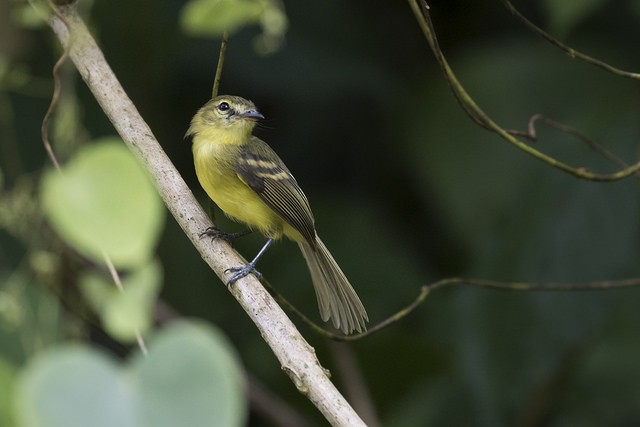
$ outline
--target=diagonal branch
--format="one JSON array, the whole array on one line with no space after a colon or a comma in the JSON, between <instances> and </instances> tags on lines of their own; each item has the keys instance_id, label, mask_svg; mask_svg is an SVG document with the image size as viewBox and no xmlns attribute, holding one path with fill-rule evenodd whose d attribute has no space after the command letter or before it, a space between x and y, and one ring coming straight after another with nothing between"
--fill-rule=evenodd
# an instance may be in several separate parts
<instances>
[{"instance_id":1,"label":"diagonal branch","mask_svg":"<svg viewBox=\"0 0 640 427\"><path fill-rule=\"evenodd\" d=\"M56 14L51 17L49 23L64 47L69 50L69 55L85 82L121 137L146 168L169 210L204 259L219 277L226 283L226 268L242 264L242 258L224 241L200 240L197 235L212 224L161 147L114 75L97 44L72 6L61 6L59 10L61 17ZM307 343L278 305L260 283L251 275L237 281L229 290L256 325L260 332L299 391L306 395L332 425L343 426L364 426L363 422L331 382L316 357L312 347Z\"/></svg>"}]
</instances>

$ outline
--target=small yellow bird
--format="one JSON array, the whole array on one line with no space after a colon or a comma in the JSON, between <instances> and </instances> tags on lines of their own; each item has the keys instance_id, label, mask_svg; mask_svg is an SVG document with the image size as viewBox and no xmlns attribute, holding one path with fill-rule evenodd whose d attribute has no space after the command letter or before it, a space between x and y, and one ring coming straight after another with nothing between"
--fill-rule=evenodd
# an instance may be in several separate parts
<instances>
[{"instance_id":1,"label":"small yellow bird","mask_svg":"<svg viewBox=\"0 0 640 427\"><path fill-rule=\"evenodd\" d=\"M326 321L330 318L336 328L347 334L366 330L367 313L355 291L338 265L316 233L314 217L305 195L283 162L266 143L251 134L257 121L264 118L251 101L235 96L218 96L205 104L192 119L187 135L193 135L193 151L196 174L200 183L208 195L230 218L244 223L266 236L268 240L253 260L243 267L230 268L234 273L226 283L230 284L249 274L260 275L255 268L257 261L273 241L284 236L298 243L310 271L322 319ZM208 230L204 234L221 237L219 230Z\"/></svg>"}]
</instances>

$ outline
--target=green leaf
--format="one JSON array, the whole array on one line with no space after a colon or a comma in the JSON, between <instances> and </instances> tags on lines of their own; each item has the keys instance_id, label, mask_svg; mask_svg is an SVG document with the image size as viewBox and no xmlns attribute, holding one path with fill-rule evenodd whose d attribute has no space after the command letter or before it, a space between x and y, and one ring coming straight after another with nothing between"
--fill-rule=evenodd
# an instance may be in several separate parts
<instances>
[{"instance_id":1,"label":"green leaf","mask_svg":"<svg viewBox=\"0 0 640 427\"><path fill-rule=\"evenodd\" d=\"M282 45L288 26L288 20L282 4L279 0L192 0L182 9L181 18L181 26L186 33L191 35L209 37L221 37L225 30L233 33L246 26L259 24L263 32L254 38L254 47L257 53L266 55L277 51Z\"/></svg>"},{"instance_id":2,"label":"green leaf","mask_svg":"<svg viewBox=\"0 0 640 427\"><path fill-rule=\"evenodd\" d=\"M181 321L171 325L159 333L150 343L148 357L138 356L128 366L119 366L111 357L90 348L73 345L61 347L45 352L30 362L18 379L16 413L20 427L94 427L111 426L126 427L201 426L232 427L245 425L247 410L241 371L237 356L226 338L218 331L207 325Z\"/></svg>"},{"instance_id":3,"label":"green leaf","mask_svg":"<svg viewBox=\"0 0 640 427\"><path fill-rule=\"evenodd\" d=\"M113 336L121 340L134 341L137 332L144 334L152 324L153 305L160 289L161 273L160 265L156 262L148 264L127 277L123 282L124 291L116 293L114 297L106 307L103 320L106 328Z\"/></svg>"},{"instance_id":4,"label":"green leaf","mask_svg":"<svg viewBox=\"0 0 640 427\"><path fill-rule=\"evenodd\" d=\"M95 312L102 317L107 307L114 298L118 290L113 282L108 280L104 276L91 272L87 272L80 276L79 281L79 287L86 300L87 300Z\"/></svg>"},{"instance_id":5,"label":"green leaf","mask_svg":"<svg viewBox=\"0 0 640 427\"><path fill-rule=\"evenodd\" d=\"M188 33L193 35L216 36L221 36L225 30L230 32L234 32L244 26L250 25L258 23L263 12L264 8L264 2L260 0L192 0L183 8L181 16L181 26Z\"/></svg>"},{"instance_id":6,"label":"green leaf","mask_svg":"<svg viewBox=\"0 0 640 427\"><path fill-rule=\"evenodd\" d=\"M153 305L160 288L162 277L161 268L159 262L150 262L126 276L122 281L123 292L119 290L113 282L95 274L88 273L81 277L80 284L80 289L93 308L99 315L107 332L115 338L124 342L134 342L137 333L143 334L150 328L153 318Z\"/></svg>"},{"instance_id":7,"label":"green leaf","mask_svg":"<svg viewBox=\"0 0 640 427\"><path fill-rule=\"evenodd\" d=\"M52 171L45 176L41 193L43 207L49 221L58 234L85 256L102 263L104 254L108 255L116 266L126 268L142 264L151 257L164 220L164 211L158 195L143 170L126 147L115 138L107 138L83 147L63 169L63 174Z\"/></svg>"},{"instance_id":8,"label":"green leaf","mask_svg":"<svg viewBox=\"0 0 640 427\"><path fill-rule=\"evenodd\" d=\"M182 322L176 323L150 344L148 358L138 357L132 367L136 374L141 409L144 415L145 425L157 427L171 427L181 425L193 427L217 425L221 427L245 425L246 411L246 402L244 398L244 384L238 359L230 343L220 332L203 324Z\"/></svg>"},{"instance_id":9,"label":"green leaf","mask_svg":"<svg viewBox=\"0 0 640 427\"><path fill-rule=\"evenodd\" d=\"M113 360L100 352L86 347L74 346L67 346L48 351L31 361L19 381L18 394L17 417L22 427L109 427L113 426L126 427L136 427L141 424L136 423L135 401L131 388L127 383L125 377Z\"/></svg>"}]
</instances>

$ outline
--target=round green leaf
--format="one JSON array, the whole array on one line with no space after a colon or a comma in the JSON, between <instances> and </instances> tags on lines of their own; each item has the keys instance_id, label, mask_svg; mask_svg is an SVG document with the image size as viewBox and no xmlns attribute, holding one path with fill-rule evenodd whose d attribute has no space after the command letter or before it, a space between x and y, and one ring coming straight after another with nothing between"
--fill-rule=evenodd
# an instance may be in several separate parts
<instances>
[{"instance_id":1,"label":"round green leaf","mask_svg":"<svg viewBox=\"0 0 640 427\"><path fill-rule=\"evenodd\" d=\"M153 308L161 283L161 269L159 262L148 263L148 264L132 273L123 280L123 291L116 292L113 299L107 304L104 313L103 321L107 331L118 340L134 342L137 333L144 334L152 324L153 318Z\"/></svg>"},{"instance_id":2,"label":"round green leaf","mask_svg":"<svg viewBox=\"0 0 640 427\"><path fill-rule=\"evenodd\" d=\"M257 0L191 0L183 9L181 17L181 26L190 34L209 36L221 36L225 30L232 32L244 26L257 23L264 9L264 2Z\"/></svg>"},{"instance_id":3,"label":"round green leaf","mask_svg":"<svg viewBox=\"0 0 640 427\"><path fill-rule=\"evenodd\" d=\"M193 427L206 426L229 427L245 425L246 413L246 404L244 396L244 383L237 357L230 344L224 336L216 330L204 325L184 322L179 322L169 327L150 344L148 357L139 357L134 363L133 367L137 381L137 388L145 426L172 427L180 425Z\"/></svg>"},{"instance_id":4,"label":"round green leaf","mask_svg":"<svg viewBox=\"0 0 640 427\"><path fill-rule=\"evenodd\" d=\"M148 355L135 358L127 369L122 368L108 356L85 346L73 345L46 351L28 363L24 371L18 376L15 409L18 425L22 427L96 427L109 426L128 427L201 426L232 427L245 425L247 409L241 369L234 351L223 335L207 325L183 321L175 323L158 333L150 343Z\"/></svg>"},{"instance_id":5,"label":"round green leaf","mask_svg":"<svg viewBox=\"0 0 640 427\"><path fill-rule=\"evenodd\" d=\"M84 272L79 279L79 287L85 299L90 305L93 310L102 318L107 306L115 297L115 295L118 291L115 285L112 281L107 280L105 276L92 272Z\"/></svg>"},{"instance_id":6,"label":"round green leaf","mask_svg":"<svg viewBox=\"0 0 640 427\"><path fill-rule=\"evenodd\" d=\"M138 427L141 423L136 422L135 399L122 374L115 363L109 357L87 347L71 346L48 351L31 362L23 373L18 388L17 417L21 426L28 427L113 427Z\"/></svg>"},{"instance_id":7,"label":"round green leaf","mask_svg":"<svg viewBox=\"0 0 640 427\"><path fill-rule=\"evenodd\" d=\"M146 264L125 276L122 281L123 292L119 290L113 282L100 275L89 273L82 275L80 281L80 288L83 294L94 310L100 317L105 328L110 335L122 342L131 342L135 341L137 333L144 334L152 324L153 316L153 307L160 288L162 277L162 272L159 262L155 261Z\"/></svg>"},{"instance_id":8,"label":"round green leaf","mask_svg":"<svg viewBox=\"0 0 640 427\"><path fill-rule=\"evenodd\" d=\"M82 148L75 157L63 169L63 174L52 171L44 179L41 195L44 209L51 224L59 235L83 254L101 263L106 253L117 267L130 267L138 265L150 258L158 238L164 218L164 212L160 199L145 173L127 148L115 138L108 138Z\"/></svg>"}]
</instances>

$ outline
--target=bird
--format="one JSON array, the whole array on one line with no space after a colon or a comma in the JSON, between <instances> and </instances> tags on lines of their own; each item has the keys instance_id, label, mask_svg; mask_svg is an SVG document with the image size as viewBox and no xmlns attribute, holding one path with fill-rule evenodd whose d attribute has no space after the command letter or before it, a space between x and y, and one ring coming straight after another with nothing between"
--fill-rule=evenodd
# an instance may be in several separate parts
<instances>
[{"instance_id":1,"label":"bird","mask_svg":"<svg viewBox=\"0 0 640 427\"><path fill-rule=\"evenodd\" d=\"M307 264L315 292L321 317L325 322L331 319L333 325L344 334L366 331L367 313L355 290L316 232L315 220L307 198L294 177L281 159L266 142L253 135L253 131L258 121L264 118L253 102L238 96L222 95L213 98L198 110L191 120L186 136L192 136L192 149L196 174L199 182L211 200L230 218L246 225L253 231L258 231L268 239L251 262L246 265L227 269L233 273L227 281L227 286L249 274L262 277L256 268L256 263L274 241L284 236L297 243ZM224 237L225 233L215 228L211 228L202 233L214 237Z\"/></svg>"}]
</instances>

